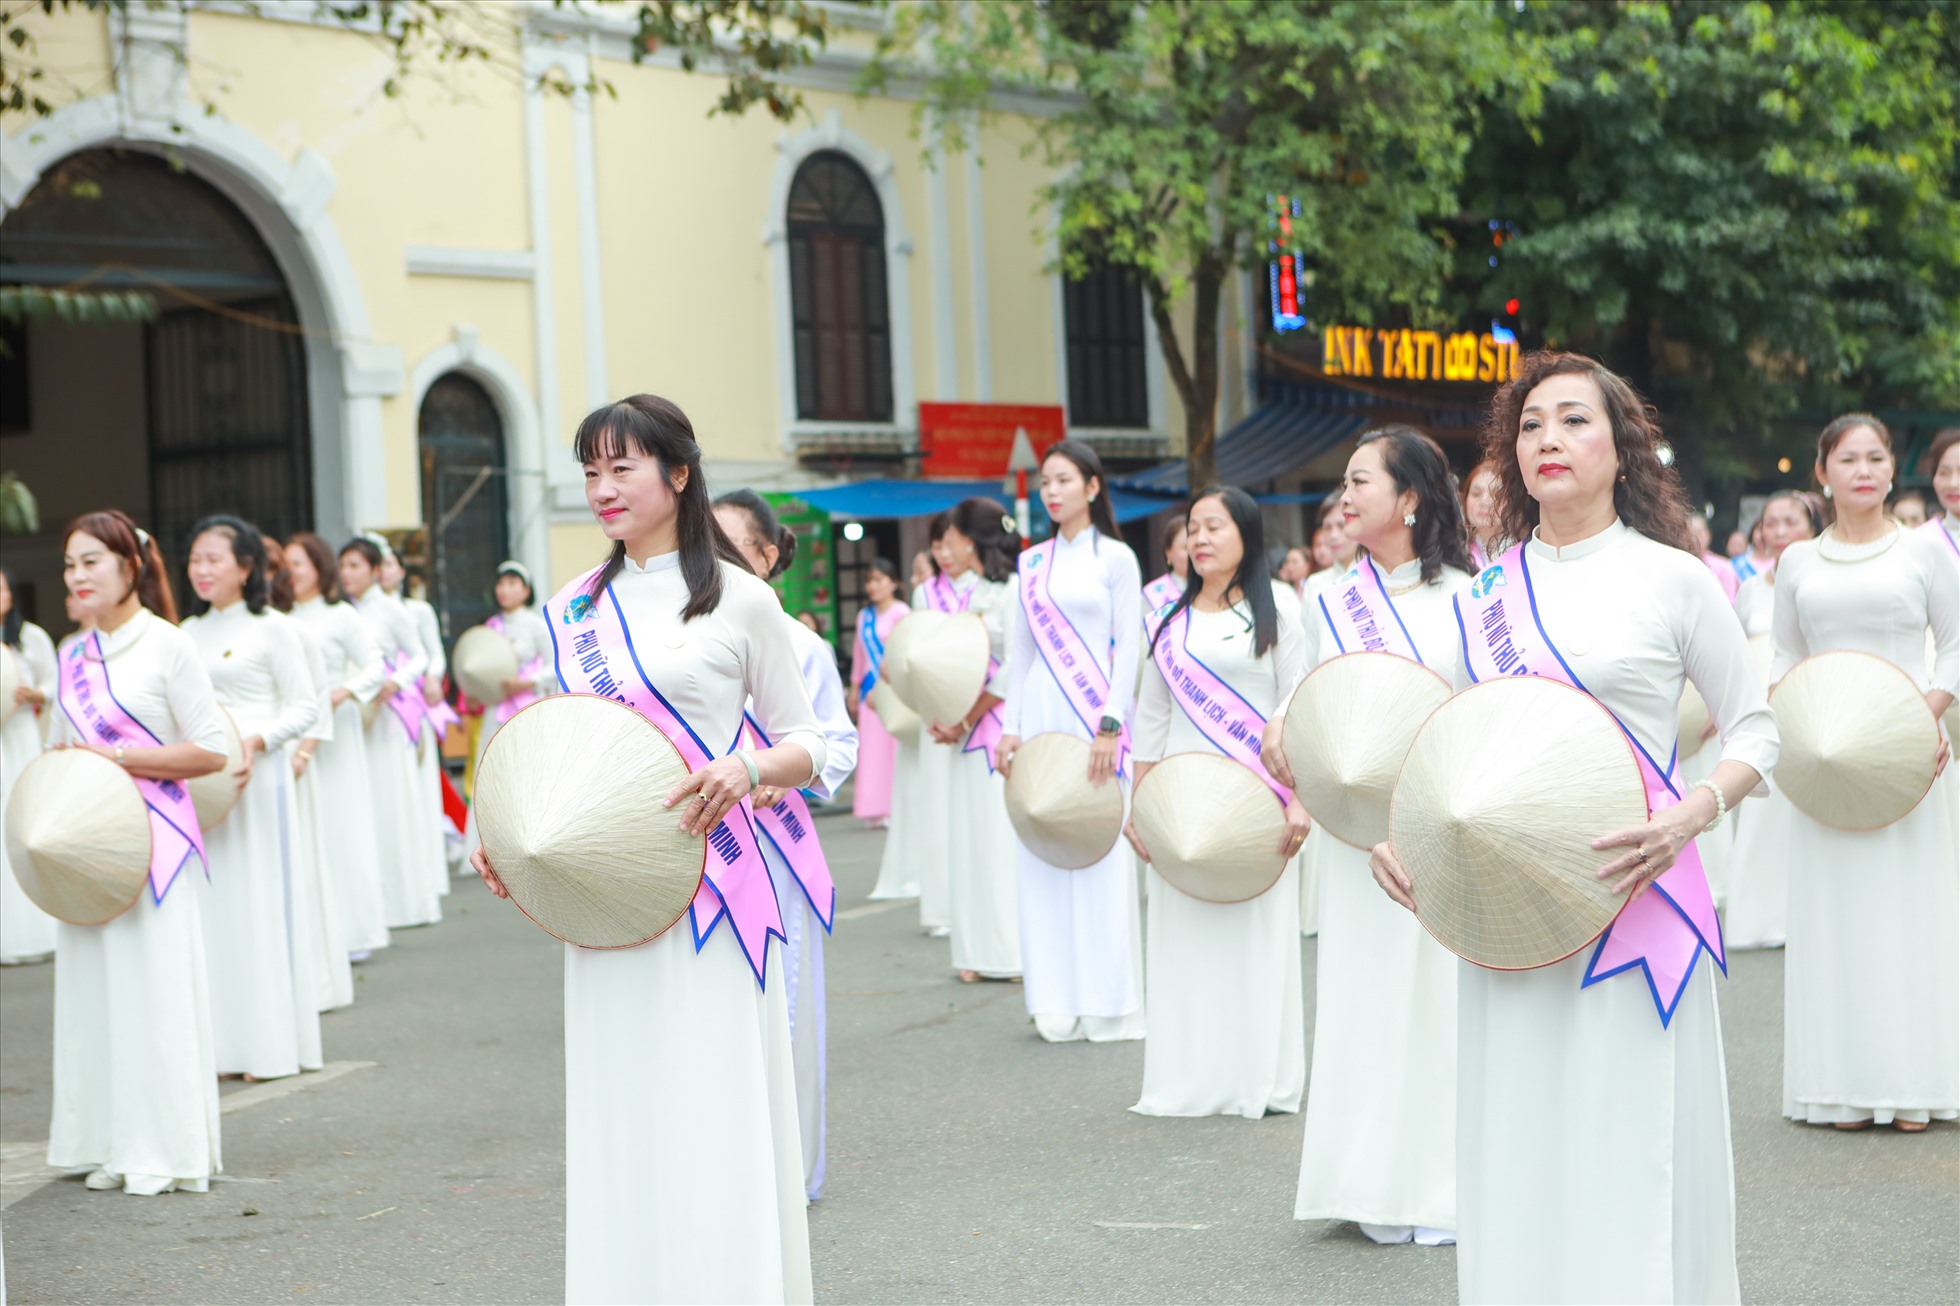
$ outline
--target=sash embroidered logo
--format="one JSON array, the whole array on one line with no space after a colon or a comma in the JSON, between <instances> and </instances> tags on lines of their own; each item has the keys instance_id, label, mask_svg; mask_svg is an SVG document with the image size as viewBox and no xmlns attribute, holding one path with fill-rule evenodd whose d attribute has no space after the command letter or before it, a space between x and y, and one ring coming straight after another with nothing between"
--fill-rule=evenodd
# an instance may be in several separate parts
<instances>
[{"instance_id":1,"label":"sash embroidered logo","mask_svg":"<svg viewBox=\"0 0 1960 1306\"><path fill-rule=\"evenodd\" d=\"M1479 599L1487 597L1496 588L1507 586L1503 565L1493 565L1481 573L1472 584L1471 589L1472 596Z\"/></svg>"}]
</instances>

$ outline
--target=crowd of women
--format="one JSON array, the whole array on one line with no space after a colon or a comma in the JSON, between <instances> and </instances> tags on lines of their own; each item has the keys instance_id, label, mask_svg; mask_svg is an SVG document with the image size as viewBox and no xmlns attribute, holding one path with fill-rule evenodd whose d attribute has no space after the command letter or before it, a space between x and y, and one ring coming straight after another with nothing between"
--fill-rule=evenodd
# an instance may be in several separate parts
<instances>
[{"instance_id":1,"label":"crowd of women","mask_svg":"<svg viewBox=\"0 0 1960 1306\"><path fill-rule=\"evenodd\" d=\"M803 793L828 797L857 769L857 815L889 830L874 898L912 898L958 982L1019 981L1039 1039L1144 1042L1136 1113L1165 1117L1306 1112L1295 1217L1356 1222L1377 1243L1455 1244L1463 1300L1739 1300L1728 1094L1717 1010L1721 935L1668 993L1646 972L1593 975L1586 955L1515 973L1460 963L1419 925L1411 878L1391 845L1354 848L1319 831L1294 789L1280 721L1308 674L1364 644L1423 663L1459 691L1497 674L1479 616L1498 591L1527 594L1543 657L1528 668L1591 694L1651 763L1649 820L1628 831L1570 831L1612 858L1601 875L1632 902L1664 874L1754 912L1786 950L1784 1115L1808 1123L1917 1131L1960 1114L1960 791L1946 771L1908 818L1869 834L1828 829L1767 793L1780 748L1767 688L1808 655L1857 648L1905 668L1938 718L1960 690L1960 432L1944 433L1931 453L1941 516L1908 530L1887 513L1898 464L1883 423L1855 413L1823 430L1814 468L1824 499L1778 494L1764 509L1745 562L1714 558L1640 397L1597 362L1540 353L1494 398L1481 466L1459 486L1439 445L1408 426L1364 434L1312 542L1273 576L1259 504L1234 486L1203 489L1168 536L1163 574L1150 581L1116 530L1107 480L1092 448L1068 440L1045 451L1039 479L1054 538L1027 549L998 502L971 498L936 520L907 604L894 562L873 565L846 687L822 639L785 614L769 586L795 546L759 495L708 496L692 426L672 403L644 394L594 411L575 437L590 507L612 553L534 611L529 576L508 563L497 579L501 626L523 657L481 734L539 693L598 689L669 725L691 773L664 801L687 833L735 832L726 872L700 889L689 924L632 949L565 948L568 1300L810 1300L807 1206L824 1184L824 941L836 903L826 868L755 834ZM55 742L104 751L135 776L166 785L224 766L227 712L239 736L238 805L202 839L208 875L171 868L151 900L102 927L57 926L56 1085L50 1162L133 1193L203 1187L218 1165L215 1076L289 1074L321 1062L320 1012L350 999L346 968L397 929L436 921L449 875L434 772L443 654L420 610L389 593L390 555L375 540L266 542L248 523L214 517L188 543L197 616L174 620L157 545L118 512L74 522L64 564L78 631L56 651L9 619ZM1157 765L1191 752L1242 762L1278 803L1277 879L1244 902L1202 901L1163 879L1135 819L1091 865L1060 868L1017 839L1003 791L1028 740L1057 732L1086 744L1085 784L1133 791ZM990 665L966 713L905 740L886 730L872 701L886 645L911 611L977 614L989 634ZM73 698L105 674L130 726L110 742ZM1311 1057L1298 936L1319 931ZM1706 701L1710 726L1676 746L1686 688ZM323 815L360 801L373 827L324 835ZM495 893L506 889L473 838L471 864ZM579 657L556 656L560 628L578 628ZM1214 794L1175 798L1202 825ZM1584 1196L1611 1190L1611 1219Z\"/></svg>"}]
</instances>

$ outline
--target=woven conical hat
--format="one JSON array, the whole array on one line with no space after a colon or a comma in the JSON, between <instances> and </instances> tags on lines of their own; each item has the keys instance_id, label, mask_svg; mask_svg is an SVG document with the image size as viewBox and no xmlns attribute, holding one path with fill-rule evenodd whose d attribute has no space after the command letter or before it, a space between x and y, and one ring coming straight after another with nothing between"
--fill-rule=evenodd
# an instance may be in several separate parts
<instances>
[{"instance_id":1,"label":"woven conical hat","mask_svg":"<svg viewBox=\"0 0 1960 1306\"><path fill-rule=\"evenodd\" d=\"M1703 735L1711 721L1711 713L1706 701L1691 681L1684 681L1682 693L1677 705L1678 730L1677 739L1678 757L1684 758L1690 757L1701 749L1704 743Z\"/></svg>"},{"instance_id":2,"label":"woven conical hat","mask_svg":"<svg viewBox=\"0 0 1960 1306\"><path fill-rule=\"evenodd\" d=\"M962 720L978 699L985 685L991 650L985 623L976 613L913 612L899 621L887 640L880 673L900 699L926 722L949 726Z\"/></svg>"},{"instance_id":3,"label":"woven conical hat","mask_svg":"<svg viewBox=\"0 0 1960 1306\"><path fill-rule=\"evenodd\" d=\"M242 737L229 714L220 708L218 712L226 735L225 764L220 770L187 781L186 785L191 795L201 830L209 831L224 821L239 798L236 771L243 761Z\"/></svg>"},{"instance_id":4,"label":"woven conical hat","mask_svg":"<svg viewBox=\"0 0 1960 1306\"><path fill-rule=\"evenodd\" d=\"M1286 830L1283 812L1272 789L1243 765L1218 753L1175 753L1152 767L1137 786L1133 799L1133 821L1155 869L1170 885L1195 898L1220 904L1245 901L1263 894L1278 881L1288 860L1278 851Z\"/></svg>"},{"instance_id":5,"label":"woven conical hat","mask_svg":"<svg viewBox=\"0 0 1960 1306\"><path fill-rule=\"evenodd\" d=\"M131 776L113 761L87 749L63 749L41 754L28 763L16 781L5 812L5 844L12 871L26 896L48 914L75 925L95 925L114 919L136 902L146 882L152 845L146 805Z\"/></svg>"},{"instance_id":6,"label":"woven conical hat","mask_svg":"<svg viewBox=\"0 0 1960 1306\"><path fill-rule=\"evenodd\" d=\"M1114 780L1092 786L1087 775L1091 752L1090 742L1072 734L1049 732L1024 739L1014 756L1004 788L1008 815L1022 844L1049 865L1070 870L1090 867L1108 855L1122 835L1125 814L1122 787Z\"/></svg>"},{"instance_id":7,"label":"woven conical hat","mask_svg":"<svg viewBox=\"0 0 1960 1306\"><path fill-rule=\"evenodd\" d=\"M690 773L687 764L667 737L635 709L589 693L549 696L518 711L495 732L478 766L473 804L482 845L512 900L538 925L561 940L590 948L625 948L649 942L680 920L701 884L706 848L703 837L681 833L682 808L664 808L665 795Z\"/></svg>"},{"instance_id":8,"label":"woven conical hat","mask_svg":"<svg viewBox=\"0 0 1960 1306\"><path fill-rule=\"evenodd\" d=\"M1392 653L1364 652L1334 657L1311 672L1297 689L1286 711L1283 727L1286 756L1296 780L1296 793L1314 820L1335 837L1352 846L1367 850L1389 838L1389 803L1409 745L1430 714L1451 696L1450 684L1425 665Z\"/></svg>"},{"instance_id":9,"label":"woven conical hat","mask_svg":"<svg viewBox=\"0 0 1960 1306\"><path fill-rule=\"evenodd\" d=\"M922 731L922 719L905 704L891 688L888 680L881 675L870 693L870 704L886 730L899 742L915 749L920 746Z\"/></svg>"},{"instance_id":10,"label":"woven conical hat","mask_svg":"<svg viewBox=\"0 0 1960 1306\"><path fill-rule=\"evenodd\" d=\"M1799 662L1781 678L1770 698L1782 746L1773 781L1798 809L1821 824L1846 831L1870 831L1894 823L1914 809L1932 787L1939 727L1911 675L1883 658L1862 652L1842 650L1819 654Z\"/></svg>"},{"instance_id":11,"label":"woven conical hat","mask_svg":"<svg viewBox=\"0 0 1960 1306\"><path fill-rule=\"evenodd\" d=\"M451 673L466 695L482 706L494 706L503 700L502 686L505 681L516 678L520 669L514 644L508 637L486 626L476 626L464 632L456 642L450 658Z\"/></svg>"},{"instance_id":12,"label":"woven conical hat","mask_svg":"<svg viewBox=\"0 0 1960 1306\"><path fill-rule=\"evenodd\" d=\"M1626 849L1592 850L1592 839L1645 824L1649 815L1642 777L1630 743L1610 714L1592 697L1554 680L1518 675L1485 682L1454 696L1433 714L1409 749L1391 808L1391 841L1411 880L1419 920L1447 948L1474 963L1502 970L1546 966L1573 954L1602 933L1625 903L1597 873Z\"/></svg>"},{"instance_id":13,"label":"woven conical hat","mask_svg":"<svg viewBox=\"0 0 1960 1306\"><path fill-rule=\"evenodd\" d=\"M10 646L0 644L0 726L5 724L12 718L19 705L14 697L22 683L21 667L18 656Z\"/></svg>"}]
</instances>

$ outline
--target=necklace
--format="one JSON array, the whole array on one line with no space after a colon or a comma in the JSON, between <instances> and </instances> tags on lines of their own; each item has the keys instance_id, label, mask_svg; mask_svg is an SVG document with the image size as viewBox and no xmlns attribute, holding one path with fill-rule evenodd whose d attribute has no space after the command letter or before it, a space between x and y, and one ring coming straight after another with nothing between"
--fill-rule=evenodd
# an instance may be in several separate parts
<instances>
[{"instance_id":1,"label":"necklace","mask_svg":"<svg viewBox=\"0 0 1960 1306\"><path fill-rule=\"evenodd\" d=\"M1870 541L1850 542L1842 539L1833 525L1818 540L1818 556L1826 561L1841 565L1854 565L1882 555L1895 546L1905 533L1904 529L1895 526L1889 534ZM1844 550L1846 555L1838 556L1833 550Z\"/></svg>"}]
</instances>

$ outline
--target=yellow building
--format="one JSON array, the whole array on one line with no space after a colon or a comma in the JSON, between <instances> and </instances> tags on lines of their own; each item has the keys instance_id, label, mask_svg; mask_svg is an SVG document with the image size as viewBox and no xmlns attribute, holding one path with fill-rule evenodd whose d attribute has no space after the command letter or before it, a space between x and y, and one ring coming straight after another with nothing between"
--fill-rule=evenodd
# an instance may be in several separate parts
<instances>
[{"instance_id":1,"label":"yellow building","mask_svg":"<svg viewBox=\"0 0 1960 1306\"><path fill-rule=\"evenodd\" d=\"M906 97L859 99L850 90L880 19L834 5L830 49L792 76L810 112L788 129L764 115L709 117L721 79L682 71L670 53L631 62L627 14L516 4L478 10L500 53L491 63L421 64L391 99L392 51L377 36L318 21L311 0L255 5L213 3L31 19L58 111L0 121L0 282L149 289L163 312L148 325L76 325L41 319L10 329L0 467L17 472L41 500L43 533L6 544L32 616L60 630L59 529L75 513L109 504L131 511L180 559L190 524L207 512L234 511L279 532L311 527L337 543L357 528L430 528L422 558L452 636L486 610L491 566L507 554L559 584L602 556L567 444L591 408L637 390L666 394L687 410L708 453L711 489L790 490L864 477L915 475L919 402L977 401L1068 406L1069 428L1132 460L1170 456L1183 425L1135 286L1107 277L1066 287L1046 266L1036 194L1046 176L1015 104L981 128L972 153L927 159ZM545 75L612 88L598 97L538 89ZM1242 369L1229 365L1224 422L1244 408Z\"/></svg>"}]
</instances>

